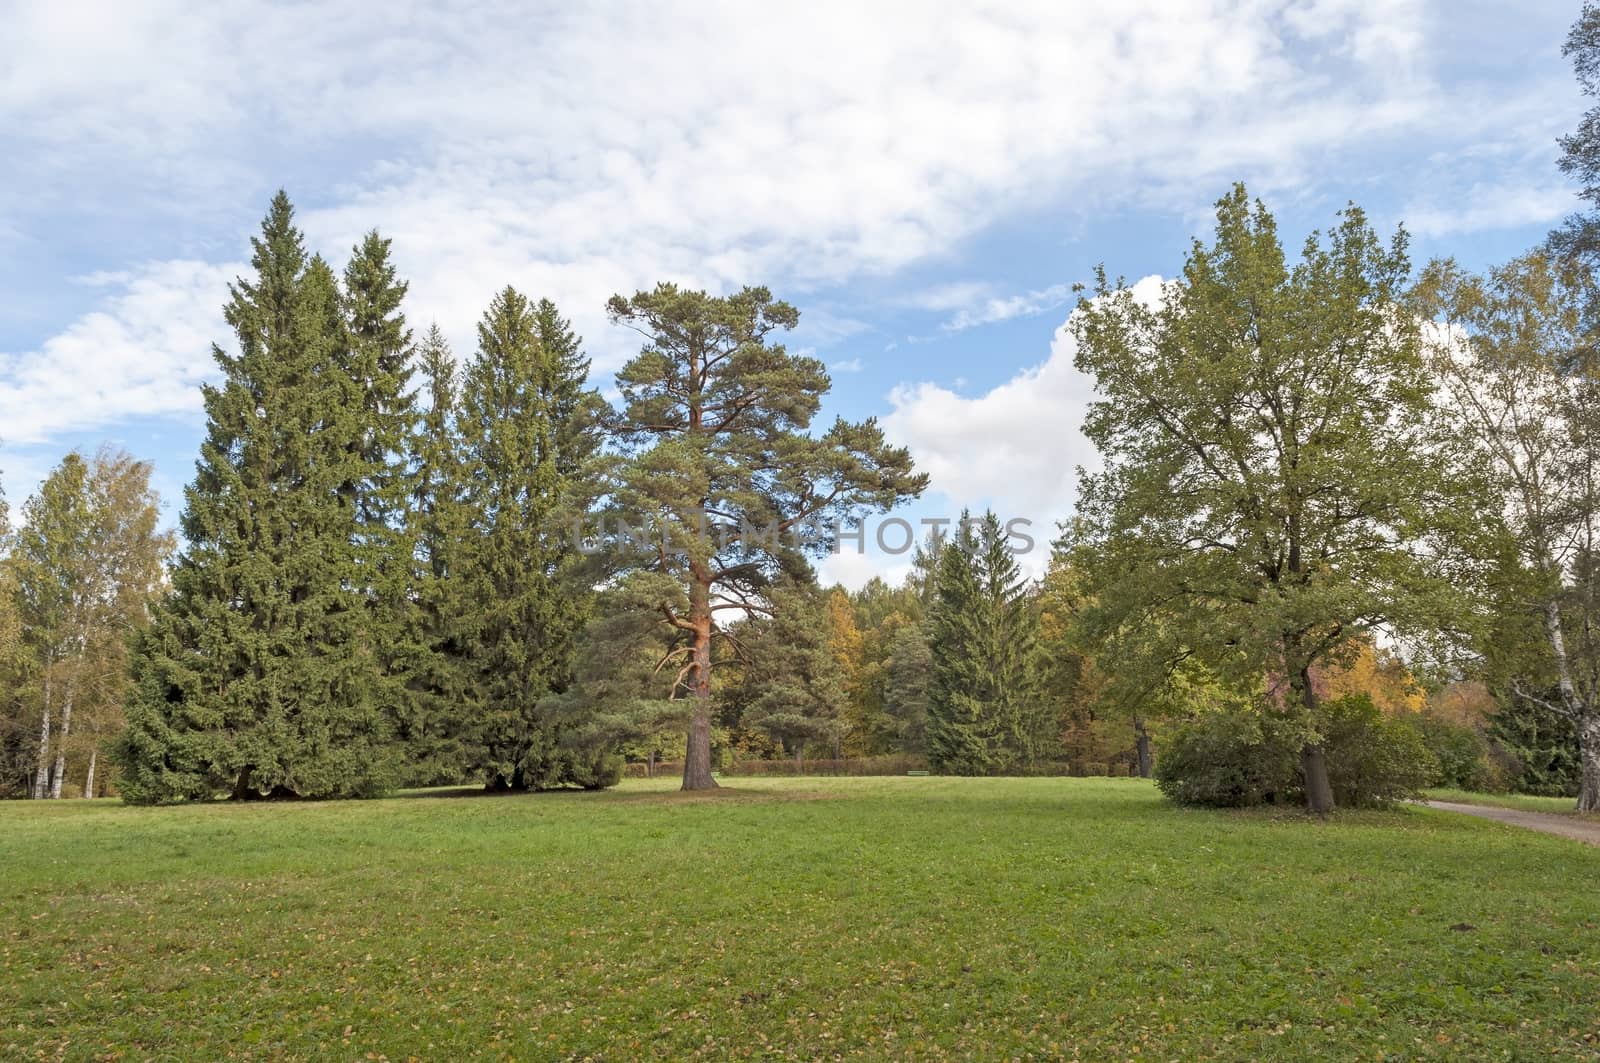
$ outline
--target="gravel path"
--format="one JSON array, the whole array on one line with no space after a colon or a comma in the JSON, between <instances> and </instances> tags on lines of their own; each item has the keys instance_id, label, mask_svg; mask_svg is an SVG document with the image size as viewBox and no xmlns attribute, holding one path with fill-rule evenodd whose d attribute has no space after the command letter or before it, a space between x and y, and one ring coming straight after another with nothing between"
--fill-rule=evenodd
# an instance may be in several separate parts
<instances>
[{"instance_id":1,"label":"gravel path","mask_svg":"<svg viewBox=\"0 0 1600 1063\"><path fill-rule=\"evenodd\" d=\"M1517 809L1439 801L1424 801L1427 807L1490 819L1572 839L1600 847L1600 821Z\"/></svg>"}]
</instances>

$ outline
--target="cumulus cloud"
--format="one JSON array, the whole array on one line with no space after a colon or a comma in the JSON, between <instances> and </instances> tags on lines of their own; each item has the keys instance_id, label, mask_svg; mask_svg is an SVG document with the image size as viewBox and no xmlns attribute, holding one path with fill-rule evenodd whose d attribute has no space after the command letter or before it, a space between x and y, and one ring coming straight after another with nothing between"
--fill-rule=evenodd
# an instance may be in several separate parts
<instances>
[{"instance_id":1,"label":"cumulus cloud","mask_svg":"<svg viewBox=\"0 0 1600 1063\"><path fill-rule=\"evenodd\" d=\"M1042 540L1051 537L1055 522L1070 514L1074 504L1077 468L1096 465L1096 452L1080 430L1094 393L1094 381L1073 367L1076 345L1065 322L1056 330L1047 358L986 393L968 397L931 381L899 386L889 395L893 411L882 419L888 437L910 448L919 469L930 473L933 485L949 499L951 509L994 507L1002 516L1028 518ZM1151 304L1159 299L1162 279L1151 275L1132 286L1136 297Z\"/></svg>"},{"instance_id":2,"label":"cumulus cloud","mask_svg":"<svg viewBox=\"0 0 1600 1063\"><path fill-rule=\"evenodd\" d=\"M1073 297L1072 284L1057 284L1047 288L1003 297L988 297L971 306L965 307L939 327L944 331L961 331L971 328L1005 321L1021 317L1030 317L1061 307Z\"/></svg>"},{"instance_id":3,"label":"cumulus cloud","mask_svg":"<svg viewBox=\"0 0 1600 1063\"><path fill-rule=\"evenodd\" d=\"M111 292L102 308L82 317L34 351L0 354L0 435L7 446L41 443L66 426L108 424L133 416L186 414L199 409L198 385L215 367L209 356L211 342L226 334L220 306L228 283L242 266L217 266L195 261L171 261L144 265L125 273L96 273L83 281Z\"/></svg>"},{"instance_id":4,"label":"cumulus cloud","mask_svg":"<svg viewBox=\"0 0 1600 1063\"><path fill-rule=\"evenodd\" d=\"M1134 197L1189 209L1241 174L1272 188L1324 171L1331 148L1440 130L1441 95L1423 68L1429 15L1413 0L1138 0L1097 7L1044 1L990 10L956 2L752 5L725 0L670 5L630 0L513 11L490 0L444 5L394 0L377 20L364 0L285 6L262 1L201 5L158 1L22 5L0 40L0 105L13 146L8 182L29 194L0 197L0 231L32 234L102 219L170 234L167 263L138 267L91 314L0 358L0 422L30 437L160 410L195 408L229 268L203 264L240 256L244 225L280 182L299 195L311 242L337 258L371 226L392 236L417 323L435 320L464 348L492 291L508 283L554 299L573 316L603 372L632 352L631 340L605 324L604 298L666 279L719 289L759 280L794 298L944 254L1015 210L1061 204L1091 210ZM1048 310L1060 293L982 298L971 290L937 293L954 326ZM818 347L857 324L809 306L801 326ZM79 403L73 366L115 383Z\"/></svg>"}]
</instances>

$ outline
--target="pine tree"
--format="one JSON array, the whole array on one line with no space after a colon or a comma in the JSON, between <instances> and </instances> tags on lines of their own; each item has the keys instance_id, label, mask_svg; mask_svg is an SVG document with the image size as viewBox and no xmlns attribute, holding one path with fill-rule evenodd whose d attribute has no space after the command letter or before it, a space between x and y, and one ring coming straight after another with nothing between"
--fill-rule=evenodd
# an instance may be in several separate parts
<instances>
[{"instance_id":1,"label":"pine tree","mask_svg":"<svg viewBox=\"0 0 1600 1063\"><path fill-rule=\"evenodd\" d=\"M973 522L964 513L962 532L940 552L931 625L930 649L934 663L928 710L927 741L930 761L940 770L956 774L982 774L1029 766L1039 760L1045 729L1036 690L1037 611L1001 523L992 512Z\"/></svg>"},{"instance_id":2,"label":"pine tree","mask_svg":"<svg viewBox=\"0 0 1600 1063\"><path fill-rule=\"evenodd\" d=\"M380 669L369 636L369 614L353 485L366 482L372 471L363 453L371 437L361 382L355 379L336 278L323 259L307 256L288 198L278 193L253 244L253 279L235 282L224 314L237 339L238 353L212 349L223 379L202 389L209 424L195 478L187 491L182 527L187 547L172 572L173 592L135 648L136 689L128 707L129 726L117 750L125 796L139 802L202 798L224 789L239 797L266 795L321 797L373 794L391 784L397 768L375 678Z\"/></svg>"},{"instance_id":3,"label":"pine tree","mask_svg":"<svg viewBox=\"0 0 1600 1063\"><path fill-rule=\"evenodd\" d=\"M588 441L582 433L562 439L572 421L561 421L585 402L582 374L588 365L571 346L548 349L541 340L541 324L566 332L553 309L543 319L525 297L509 287L496 297L479 326L479 350L466 371L458 418L464 458L461 470L468 535L457 577L463 582L454 598L472 612L464 632L472 662L469 693L474 764L492 788L544 788L569 782L572 770L571 752L562 748L551 705L540 702L564 692L571 683L576 635L584 625L591 602L563 512L579 488L575 455Z\"/></svg>"},{"instance_id":4,"label":"pine tree","mask_svg":"<svg viewBox=\"0 0 1600 1063\"><path fill-rule=\"evenodd\" d=\"M680 688L692 707L682 786L690 790L715 788L711 772L713 642L727 634L719 616L750 614L749 606L775 581L802 571L804 551L827 549L827 535L798 542L800 526L859 516L861 510L885 508L921 493L927 478L914 473L908 452L887 445L877 424L838 421L825 432L812 436L809 426L830 383L821 361L788 353L772 336L797 325L798 312L763 288L747 288L723 298L662 283L652 291L613 297L607 307L612 320L643 333L647 344L617 375L625 407L614 436L624 458L608 486L618 512L633 527L649 527L654 540L646 549L618 551L617 565L662 576L653 610L687 654Z\"/></svg>"}]
</instances>

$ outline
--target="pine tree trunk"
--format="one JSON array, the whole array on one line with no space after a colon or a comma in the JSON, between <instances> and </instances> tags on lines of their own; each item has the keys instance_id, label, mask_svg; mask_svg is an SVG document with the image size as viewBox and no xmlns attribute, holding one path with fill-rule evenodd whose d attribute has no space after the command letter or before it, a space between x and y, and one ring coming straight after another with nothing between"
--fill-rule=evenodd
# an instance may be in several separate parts
<instances>
[{"instance_id":1,"label":"pine tree trunk","mask_svg":"<svg viewBox=\"0 0 1600 1063\"><path fill-rule=\"evenodd\" d=\"M65 774L65 755L66 745L70 730L74 698L74 683L69 680L64 700L60 734L57 747L50 787L50 798L60 800Z\"/></svg>"},{"instance_id":2,"label":"pine tree trunk","mask_svg":"<svg viewBox=\"0 0 1600 1063\"><path fill-rule=\"evenodd\" d=\"M82 796L87 799L94 797L94 791L97 757L97 749L91 747L91 755L87 771L84 790Z\"/></svg>"},{"instance_id":3,"label":"pine tree trunk","mask_svg":"<svg viewBox=\"0 0 1600 1063\"><path fill-rule=\"evenodd\" d=\"M1142 718L1135 718L1137 766L1139 777L1147 779L1152 777L1152 768L1151 741Z\"/></svg>"},{"instance_id":4,"label":"pine tree trunk","mask_svg":"<svg viewBox=\"0 0 1600 1063\"><path fill-rule=\"evenodd\" d=\"M1577 811L1587 813L1600 812L1600 714L1591 712L1582 718L1577 729L1580 749L1581 772Z\"/></svg>"},{"instance_id":5,"label":"pine tree trunk","mask_svg":"<svg viewBox=\"0 0 1600 1063\"><path fill-rule=\"evenodd\" d=\"M795 771L797 775L804 773L803 761L804 745L802 741L797 740L795 745L794 752Z\"/></svg>"},{"instance_id":6,"label":"pine tree trunk","mask_svg":"<svg viewBox=\"0 0 1600 1063\"><path fill-rule=\"evenodd\" d=\"M652 748L647 755L647 778L653 779L656 759L656 751Z\"/></svg>"},{"instance_id":7,"label":"pine tree trunk","mask_svg":"<svg viewBox=\"0 0 1600 1063\"><path fill-rule=\"evenodd\" d=\"M692 666L689 679L693 713L687 739L682 789L688 791L715 789L718 785L712 776L710 763L711 699L710 691L712 618L710 600L710 574L697 565L691 576L690 607Z\"/></svg>"},{"instance_id":8,"label":"pine tree trunk","mask_svg":"<svg viewBox=\"0 0 1600 1063\"><path fill-rule=\"evenodd\" d=\"M42 694L43 707L38 762L32 794L34 799L43 799L48 791L49 781L51 714L51 686L47 662Z\"/></svg>"}]
</instances>

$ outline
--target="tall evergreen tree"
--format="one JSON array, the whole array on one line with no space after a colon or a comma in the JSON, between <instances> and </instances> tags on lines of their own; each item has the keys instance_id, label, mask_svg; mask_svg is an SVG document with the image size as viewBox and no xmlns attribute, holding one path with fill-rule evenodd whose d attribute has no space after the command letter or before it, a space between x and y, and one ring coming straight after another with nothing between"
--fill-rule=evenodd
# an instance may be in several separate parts
<instances>
[{"instance_id":1,"label":"tall evergreen tree","mask_svg":"<svg viewBox=\"0 0 1600 1063\"><path fill-rule=\"evenodd\" d=\"M933 672L933 663L924 626L920 624L908 624L899 628L891 639L886 672L884 706L893 726L894 741L893 748L906 753L926 753L929 707L929 694Z\"/></svg>"},{"instance_id":2,"label":"tall evergreen tree","mask_svg":"<svg viewBox=\"0 0 1600 1063\"><path fill-rule=\"evenodd\" d=\"M471 612L463 636L470 644L472 736L474 764L492 788L540 788L565 784L572 775L571 751L563 748L548 698L563 693L571 683L576 635L586 622L591 598L564 513L580 491L578 454L589 438L579 432L564 439L575 409L584 405L586 361L577 356L575 342L548 349L540 338L542 329L554 327L553 335L570 335L553 311L542 317L523 295L508 287L495 298L479 326L479 350L466 371L457 419L463 447L462 494L468 535L456 579L462 581L453 599Z\"/></svg>"},{"instance_id":3,"label":"tall evergreen tree","mask_svg":"<svg viewBox=\"0 0 1600 1063\"><path fill-rule=\"evenodd\" d=\"M963 531L940 552L930 638L933 672L928 708L927 741L930 760L940 770L957 774L981 774L1033 765L1041 754L1045 733L1035 692L1038 613L1000 521L991 511L975 522L963 515Z\"/></svg>"},{"instance_id":4,"label":"tall evergreen tree","mask_svg":"<svg viewBox=\"0 0 1600 1063\"><path fill-rule=\"evenodd\" d=\"M804 550L828 548L826 534L799 541L798 526L859 515L861 509L884 508L920 493L927 479L913 472L908 451L888 446L876 424L839 421L819 436L807 432L830 382L821 361L789 353L771 337L796 325L799 314L764 288L747 288L723 298L664 284L651 291L613 298L607 306L612 320L642 333L646 346L617 375L625 406L615 437L625 457L609 487L621 516L652 531L652 544L620 562L664 577L654 608L687 653L681 687L692 707L683 784L689 790L713 788L711 754L713 641L724 632L720 616L747 614L773 580L802 571Z\"/></svg>"},{"instance_id":5,"label":"tall evergreen tree","mask_svg":"<svg viewBox=\"0 0 1600 1063\"><path fill-rule=\"evenodd\" d=\"M758 616L741 625L739 641L748 657L745 667L743 726L764 733L783 746L800 768L808 742L823 742L831 749L844 722L841 715L846 697L846 676L830 642L827 619L827 601L812 581L787 581L766 594L771 614Z\"/></svg>"},{"instance_id":6,"label":"tall evergreen tree","mask_svg":"<svg viewBox=\"0 0 1600 1063\"><path fill-rule=\"evenodd\" d=\"M409 673L420 664L419 632L414 581L415 526L407 511L415 493L411 453L417 417L416 396L410 386L412 345L401 307L407 288L390 260L390 241L371 231L354 248L343 278L342 304L348 340L346 371L359 402L361 428L351 469L361 476L348 486L356 522L356 556L368 602L368 636L380 668L375 680L381 704L395 720L415 714L407 703L415 694Z\"/></svg>"},{"instance_id":7,"label":"tall evergreen tree","mask_svg":"<svg viewBox=\"0 0 1600 1063\"><path fill-rule=\"evenodd\" d=\"M1600 263L1600 105L1590 107L1584 114L1576 130L1559 141L1563 152L1558 164L1563 173L1580 183L1579 197L1586 203L1587 212L1571 215L1561 227L1550 234L1549 247L1558 257L1582 264L1591 271ZM1562 52L1572 61L1583 95L1600 98L1600 3L1587 0L1570 30ZM1591 305L1588 309L1592 316L1595 308Z\"/></svg>"},{"instance_id":8,"label":"tall evergreen tree","mask_svg":"<svg viewBox=\"0 0 1600 1063\"><path fill-rule=\"evenodd\" d=\"M459 402L457 362L437 324L429 328L417 350L426 407L414 424L409 543L414 547L415 642L405 675L410 689L395 729L405 751L407 779L419 785L459 782L469 770L466 746L470 723L465 713L472 690L469 628L473 611L459 577L467 541L463 446L457 422Z\"/></svg>"},{"instance_id":9,"label":"tall evergreen tree","mask_svg":"<svg viewBox=\"0 0 1600 1063\"><path fill-rule=\"evenodd\" d=\"M173 592L139 640L135 656L136 688L128 708L129 726L117 750L125 796L141 803L204 797L225 789L237 796L270 795L317 797L372 794L391 784L397 768L377 685L380 664L371 645L355 485L370 482L370 431L361 384L351 372L350 340L335 275L321 258L307 256L288 198L278 193L253 244L253 277L235 282L224 316L236 334L238 353L212 349L223 379L202 389L208 422L195 479L187 490L182 526L187 547L172 572Z\"/></svg>"}]
</instances>

